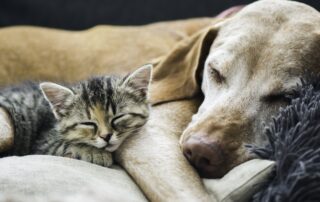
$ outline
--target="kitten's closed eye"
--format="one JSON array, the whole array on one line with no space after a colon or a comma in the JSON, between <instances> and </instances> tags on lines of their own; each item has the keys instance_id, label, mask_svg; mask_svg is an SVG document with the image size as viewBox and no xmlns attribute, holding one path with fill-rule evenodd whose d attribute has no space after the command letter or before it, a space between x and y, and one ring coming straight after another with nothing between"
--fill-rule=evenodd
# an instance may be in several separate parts
<instances>
[{"instance_id":1,"label":"kitten's closed eye","mask_svg":"<svg viewBox=\"0 0 320 202\"><path fill-rule=\"evenodd\" d=\"M140 114L133 113L129 113L127 114L123 114L119 115L112 119L111 124L112 127L116 130L120 131L138 127L142 126L145 122L146 118L144 115Z\"/></svg>"},{"instance_id":2,"label":"kitten's closed eye","mask_svg":"<svg viewBox=\"0 0 320 202\"><path fill-rule=\"evenodd\" d=\"M97 123L93 122L89 122L89 121L87 122L82 122L78 124L78 127L82 128L86 128L93 129L94 131L94 133L96 133L98 129L98 127Z\"/></svg>"}]
</instances>

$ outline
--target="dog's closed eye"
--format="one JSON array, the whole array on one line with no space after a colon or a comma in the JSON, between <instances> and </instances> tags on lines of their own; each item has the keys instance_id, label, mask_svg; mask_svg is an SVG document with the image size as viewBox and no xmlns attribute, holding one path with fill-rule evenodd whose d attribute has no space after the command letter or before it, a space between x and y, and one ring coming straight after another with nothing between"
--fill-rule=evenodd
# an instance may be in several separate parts
<instances>
[{"instance_id":1,"label":"dog's closed eye","mask_svg":"<svg viewBox=\"0 0 320 202\"><path fill-rule=\"evenodd\" d=\"M279 93L274 93L267 95L261 97L261 101L268 103L281 102L290 103L292 98L292 93L286 92L281 92Z\"/></svg>"},{"instance_id":2,"label":"dog's closed eye","mask_svg":"<svg viewBox=\"0 0 320 202\"><path fill-rule=\"evenodd\" d=\"M225 82L225 77L222 75L221 74L218 70L210 66L211 67L210 70L210 74L212 77L217 83L221 83Z\"/></svg>"}]
</instances>

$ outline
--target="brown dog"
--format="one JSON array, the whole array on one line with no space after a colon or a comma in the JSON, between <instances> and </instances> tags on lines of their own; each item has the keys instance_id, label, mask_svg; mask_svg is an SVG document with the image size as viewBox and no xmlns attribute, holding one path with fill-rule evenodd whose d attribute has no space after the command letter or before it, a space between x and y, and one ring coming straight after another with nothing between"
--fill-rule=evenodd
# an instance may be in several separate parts
<instances>
[{"instance_id":1,"label":"brown dog","mask_svg":"<svg viewBox=\"0 0 320 202\"><path fill-rule=\"evenodd\" d=\"M192 114L196 103L189 102L189 107L183 106L181 100L196 97L202 91L204 95L204 99L198 111L194 116L180 138L180 142L183 152L187 158L202 177L216 178L222 176L233 167L251 158L243 147L247 143L263 143L262 128L262 123L269 121L271 116L282 106L288 104L285 98L296 86L300 78L305 76L305 69L319 72L318 65L320 61L320 13L307 5L291 1L261 0L248 6L230 19L221 23L217 26L205 29L178 44L167 56L156 65L151 86L151 102L159 105L154 108L156 112L151 118L151 124L146 133L132 141L128 141L122 151L118 153L120 161L126 169L152 200L170 200L181 201L206 200L205 192L199 183L199 179L184 161L176 148L176 139L183 127L177 123L188 120L188 115ZM167 107L171 110L166 111Z\"/></svg>"},{"instance_id":2,"label":"brown dog","mask_svg":"<svg viewBox=\"0 0 320 202\"><path fill-rule=\"evenodd\" d=\"M229 21L215 27L201 31L191 37L187 37L204 26L192 26L191 32L185 30L182 37L174 31L182 27L174 23L173 28L167 32L160 32L162 26L157 25L150 35L148 31L151 27L125 29L116 27L116 33L108 28L97 28L87 32L65 32L53 30L14 28L3 30L0 35L1 83L8 83L28 78L72 81L83 78L91 74L117 72L122 73L155 57L164 57L156 65L151 92L151 102L160 104L152 109L150 120L144 133L129 140L116 154L117 160L128 172L151 201L207 201L209 198L197 174L187 162L180 151L178 141L183 130L188 123L192 114L197 110L198 102L194 100L180 101L194 96L201 92L198 83L202 81L201 85L205 98L200 108L181 138L181 142L184 153L203 176L214 177L220 176L236 165L248 158L243 149L243 143L256 141L261 142L260 123L276 111L278 106L286 104L281 95L292 89L306 67L318 73L317 65L320 59L320 39L319 35L320 19L319 13L306 5L288 1L265 0L253 4L247 7ZM170 40L161 40L163 36L156 38L158 43L146 43L162 33L170 33ZM115 36L119 36L117 47L110 50L106 44L115 42ZM133 50L127 44L137 44ZM162 49L155 54L151 54L159 47ZM159 103L174 100L180 100L164 104ZM174 49L172 45L181 40ZM144 36L143 41L138 37ZM199 80L202 71L203 77ZM105 40L101 42L100 36ZM163 55L172 50L168 55ZM96 68L86 69L91 66Z\"/></svg>"},{"instance_id":3,"label":"brown dog","mask_svg":"<svg viewBox=\"0 0 320 202\"><path fill-rule=\"evenodd\" d=\"M244 147L245 142L263 144L262 123L269 121L271 116L282 106L287 104L286 95L291 93L295 89L300 77L304 77L305 70L310 70L316 73L320 72L320 13L312 8L297 2L268 0L264 0L249 5L228 21L221 24L216 37L212 45L203 70L201 89L204 94L204 101L181 137L181 142L184 154L197 169L202 176L212 178L220 177L233 167L250 158Z\"/></svg>"}]
</instances>

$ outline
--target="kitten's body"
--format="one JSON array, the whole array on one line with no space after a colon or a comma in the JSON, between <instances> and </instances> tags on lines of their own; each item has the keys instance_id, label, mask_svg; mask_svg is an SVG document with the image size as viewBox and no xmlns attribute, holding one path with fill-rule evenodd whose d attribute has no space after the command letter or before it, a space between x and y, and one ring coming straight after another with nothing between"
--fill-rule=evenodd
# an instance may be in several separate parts
<instances>
[{"instance_id":1,"label":"kitten's body","mask_svg":"<svg viewBox=\"0 0 320 202\"><path fill-rule=\"evenodd\" d=\"M0 91L0 106L4 108L10 115L15 129L14 146L8 154L12 155L43 154L72 157L105 166L110 166L112 163L112 157L110 152L116 150L126 137L137 132L146 122L149 114L149 107L147 101L147 92L150 76L151 67L143 67L125 78L113 77L98 77L83 81L69 87L59 85L51 83L45 83L39 84L30 82L19 86L6 88Z\"/></svg>"},{"instance_id":2,"label":"kitten's body","mask_svg":"<svg viewBox=\"0 0 320 202\"><path fill-rule=\"evenodd\" d=\"M25 155L35 153L36 149L36 144L34 144L37 139L41 139L45 135L53 128L56 123L54 116L47 101L44 97L39 87L39 84L31 82L27 82L29 83L24 83L18 86L10 87L5 88L0 91L0 106L7 110L12 120L14 127L15 136L14 141L14 147L11 149L10 154L15 155Z\"/></svg>"}]
</instances>

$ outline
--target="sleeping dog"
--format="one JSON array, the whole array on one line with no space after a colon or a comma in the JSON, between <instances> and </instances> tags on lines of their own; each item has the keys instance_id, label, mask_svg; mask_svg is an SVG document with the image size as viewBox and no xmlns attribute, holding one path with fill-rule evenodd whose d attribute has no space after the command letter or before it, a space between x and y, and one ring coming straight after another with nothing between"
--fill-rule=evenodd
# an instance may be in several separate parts
<instances>
[{"instance_id":1,"label":"sleeping dog","mask_svg":"<svg viewBox=\"0 0 320 202\"><path fill-rule=\"evenodd\" d=\"M262 127L264 122L268 122L273 114L281 107L289 103L287 97L295 89L300 77L304 77L306 70L320 72L320 15L318 11L300 3L288 1L262 0L252 4L246 7L232 18L218 26L217 36L214 40L204 65L201 89L204 95L204 99L197 113L193 116L191 121L181 138L181 142L184 154L195 167L203 177L215 178L223 176L230 169L252 157L245 149L244 144L254 142L263 145Z\"/></svg>"},{"instance_id":2,"label":"sleeping dog","mask_svg":"<svg viewBox=\"0 0 320 202\"><path fill-rule=\"evenodd\" d=\"M168 55L165 59L156 64L151 87L151 101L154 105L146 131L139 136L128 141L122 151L118 153L118 159L152 201L206 201L210 200L207 195L199 176L207 178L220 178L236 166L254 157L244 148L247 143L264 144L263 127L263 122L268 122L281 106L289 105L287 97L308 71L319 72L320 54L320 15L318 11L304 4L291 1L279 0L261 0L247 6L232 17L199 32L178 44ZM204 97L199 107L195 97L199 97L200 92ZM178 148L177 139L180 140L181 151Z\"/></svg>"},{"instance_id":3,"label":"sleeping dog","mask_svg":"<svg viewBox=\"0 0 320 202\"><path fill-rule=\"evenodd\" d=\"M290 1L272 0L262 0L248 6L231 18L211 27L209 31L193 34L198 30L209 24L210 19L195 24L188 22L182 26L175 23L168 25L170 40L160 40L167 36L162 24L138 28L99 27L83 32L71 32L33 28L16 27L2 30L0 34L1 82L11 82L29 78L71 81L86 77L92 74L121 73L131 71L134 66L157 57L166 59L156 64L150 94L151 101L156 104L151 111L150 120L143 132L124 143L123 147L116 153L116 159L143 191L151 201L206 201L210 200L197 173L188 162L193 165L201 176L213 178L221 177L233 167L251 158L244 148L245 143L258 142L262 144L262 122L267 122L279 107L287 104L286 95L291 93L300 77L304 77L304 68L319 73L318 65L320 61L320 13L307 5ZM198 110L198 101L185 99L193 97L200 92L200 86L205 98ZM6 127L11 133L1 130L0 138L12 135L12 128ZM8 124L7 118L1 117L0 126ZM116 42L116 48L104 45L111 41ZM122 62L126 51L126 63ZM174 47L177 40L182 42ZM160 81L166 85L157 85ZM11 144L14 140L7 138ZM163 34L157 38L155 34ZM94 68L87 70L92 64ZM185 31L176 33L179 29ZM142 43L144 48L130 48L141 47ZM179 147L179 138L182 152Z\"/></svg>"}]
</instances>

